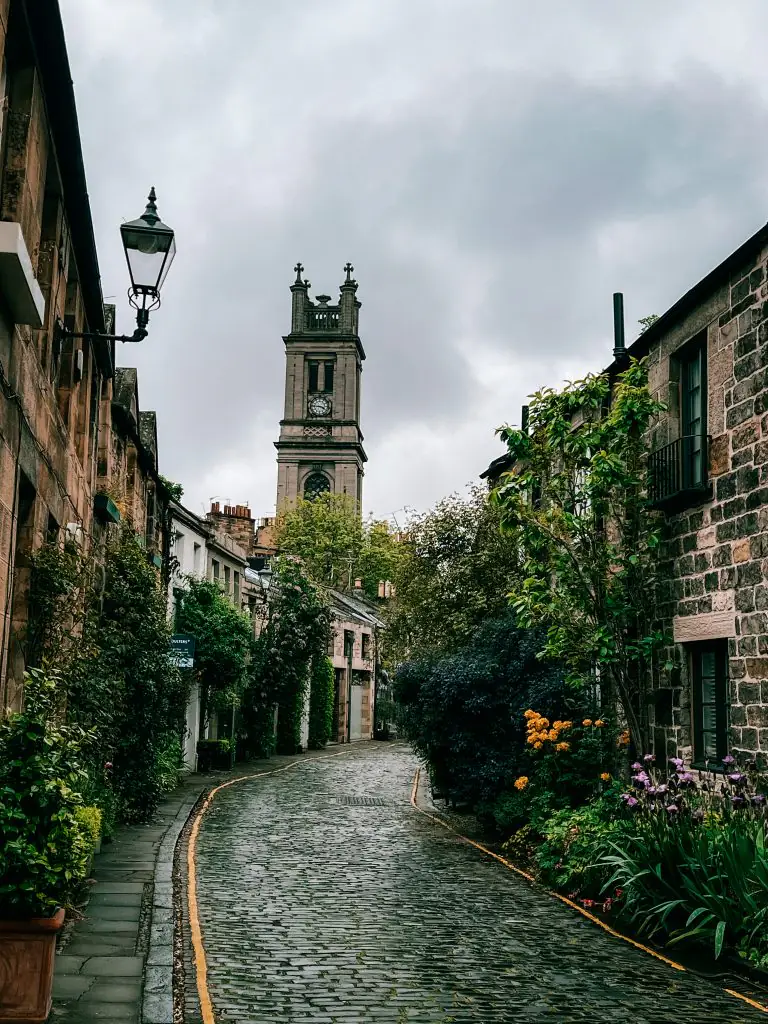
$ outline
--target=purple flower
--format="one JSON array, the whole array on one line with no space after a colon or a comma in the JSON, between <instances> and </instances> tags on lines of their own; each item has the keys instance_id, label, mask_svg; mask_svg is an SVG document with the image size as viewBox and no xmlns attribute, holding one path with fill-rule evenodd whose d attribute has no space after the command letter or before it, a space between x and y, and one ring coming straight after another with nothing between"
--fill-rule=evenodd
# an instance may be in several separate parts
<instances>
[{"instance_id":1,"label":"purple flower","mask_svg":"<svg viewBox=\"0 0 768 1024\"><path fill-rule=\"evenodd\" d=\"M731 804L735 807L742 806L745 802L745 798L740 794L734 794L731 798Z\"/></svg>"},{"instance_id":2,"label":"purple flower","mask_svg":"<svg viewBox=\"0 0 768 1024\"><path fill-rule=\"evenodd\" d=\"M677 771L681 771L684 766L684 761L680 758L670 758L670 764L672 764Z\"/></svg>"},{"instance_id":3,"label":"purple flower","mask_svg":"<svg viewBox=\"0 0 768 1024\"><path fill-rule=\"evenodd\" d=\"M636 762L631 765L632 772L633 771L638 772L643 770L643 766L640 762Z\"/></svg>"},{"instance_id":4,"label":"purple flower","mask_svg":"<svg viewBox=\"0 0 768 1024\"><path fill-rule=\"evenodd\" d=\"M669 787L665 784L661 784L656 788L656 792L659 794L663 794L667 792Z\"/></svg>"},{"instance_id":5,"label":"purple flower","mask_svg":"<svg viewBox=\"0 0 768 1024\"><path fill-rule=\"evenodd\" d=\"M696 808L692 813L691 817L694 821L699 822L703 821L704 817L704 810L701 808Z\"/></svg>"},{"instance_id":6,"label":"purple flower","mask_svg":"<svg viewBox=\"0 0 768 1024\"><path fill-rule=\"evenodd\" d=\"M732 765L736 763L736 759L731 755L728 755L722 759L722 763L727 766Z\"/></svg>"},{"instance_id":7,"label":"purple flower","mask_svg":"<svg viewBox=\"0 0 768 1024\"><path fill-rule=\"evenodd\" d=\"M747 777L742 773L738 772L734 772L727 776L728 780L734 783L739 783L744 781Z\"/></svg>"},{"instance_id":8,"label":"purple flower","mask_svg":"<svg viewBox=\"0 0 768 1024\"><path fill-rule=\"evenodd\" d=\"M753 806L763 806L766 802L766 798L764 794L755 794L751 799Z\"/></svg>"},{"instance_id":9,"label":"purple flower","mask_svg":"<svg viewBox=\"0 0 768 1024\"><path fill-rule=\"evenodd\" d=\"M632 808L638 805L639 801L633 796L629 793L621 794L621 798L625 803L627 807Z\"/></svg>"},{"instance_id":10,"label":"purple flower","mask_svg":"<svg viewBox=\"0 0 768 1024\"><path fill-rule=\"evenodd\" d=\"M679 812L678 806L673 803L667 806L666 809L669 814L675 814Z\"/></svg>"},{"instance_id":11,"label":"purple flower","mask_svg":"<svg viewBox=\"0 0 768 1024\"><path fill-rule=\"evenodd\" d=\"M679 772L677 776L677 780L680 785L691 785L695 786L696 782L696 777L690 772L687 771L683 772Z\"/></svg>"},{"instance_id":12,"label":"purple flower","mask_svg":"<svg viewBox=\"0 0 768 1024\"><path fill-rule=\"evenodd\" d=\"M655 755L651 754L647 754L643 756L643 761L647 764L652 764L655 760Z\"/></svg>"},{"instance_id":13,"label":"purple flower","mask_svg":"<svg viewBox=\"0 0 768 1024\"><path fill-rule=\"evenodd\" d=\"M638 787L643 788L647 786L650 782L650 778L645 771L641 771L632 776L632 780Z\"/></svg>"}]
</instances>

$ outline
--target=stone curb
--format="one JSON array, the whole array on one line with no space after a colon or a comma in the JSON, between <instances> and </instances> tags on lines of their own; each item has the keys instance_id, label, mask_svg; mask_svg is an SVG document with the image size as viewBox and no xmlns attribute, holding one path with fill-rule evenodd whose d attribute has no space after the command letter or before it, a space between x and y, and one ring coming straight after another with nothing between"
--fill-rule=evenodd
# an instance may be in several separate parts
<instances>
[{"instance_id":1,"label":"stone curb","mask_svg":"<svg viewBox=\"0 0 768 1024\"><path fill-rule=\"evenodd\" d=\"M175 850L178 839L194 807L207 787L202 785L188 795L165 834L159 847L155 865L149 944L146 960L141 1019L141 1024L174 1024L173 997L174 931L173 908L173 869Z\"/></svg>"}]
</instances>

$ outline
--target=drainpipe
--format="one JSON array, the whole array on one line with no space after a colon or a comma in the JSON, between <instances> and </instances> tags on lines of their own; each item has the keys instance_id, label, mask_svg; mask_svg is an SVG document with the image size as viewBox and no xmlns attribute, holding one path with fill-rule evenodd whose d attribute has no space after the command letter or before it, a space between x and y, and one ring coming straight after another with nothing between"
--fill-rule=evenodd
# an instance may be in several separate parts
<instances>
[{"instance_id":1,"label":"drainpipe","mask_svg":"<svg viewBox=\"0 0 768 1024\"><path fill-rule=\"evenodd\" d=\"M346 724L347 742L351 743L351 705L352 683L352 667L354 644L354 637L349 646L347 662L347 720Z\"/></svg>"}]
</instances>

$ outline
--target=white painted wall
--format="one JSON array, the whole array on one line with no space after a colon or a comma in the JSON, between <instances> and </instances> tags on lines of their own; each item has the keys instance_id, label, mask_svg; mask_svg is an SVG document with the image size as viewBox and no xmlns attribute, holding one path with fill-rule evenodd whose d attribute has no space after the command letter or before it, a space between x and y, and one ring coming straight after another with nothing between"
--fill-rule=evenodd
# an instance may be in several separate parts
<instances>
[{"instance_id":1,"label":"white painted wall","mask_svg":"<svg viewBox=\"0 0 768 1024\"><path fill-rule=\"evenodd\" d=\"M171 555L178 560L179 564L173 575L169 589L169 618L172 623L175 611L174 589L188 589L188 576L205 577L207 570L206 534L201 523L199 527L171 514ZM183 745L185 767L190 771L194 771L196 767L196 748L200 727L200 700L197 686L195 683L191 690L186 712Z\"/></svg>"}]
</instances>

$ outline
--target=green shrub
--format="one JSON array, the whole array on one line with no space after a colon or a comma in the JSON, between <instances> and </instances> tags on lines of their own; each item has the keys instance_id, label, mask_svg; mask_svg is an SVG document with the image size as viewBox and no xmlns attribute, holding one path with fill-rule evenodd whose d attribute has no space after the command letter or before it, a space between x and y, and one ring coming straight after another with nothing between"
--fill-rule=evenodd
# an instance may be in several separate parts
<instances>
[{"instance_id":1,"label":"green shrub","mask_svg":"<svg viewBox=\"0 0 768 1024\"><path fill-rule=\"evenodd\" d=\"M174 736L167 739L165 744L157 754L156 771L159 784L162 792L170 792L177 787L184 768L182 743L179 739Z\"/></svg>"},{"instance_id":2,"label":"green shrub","mask_svg":"<svg viewBox=\"0 0 768 1024\"><path fill-rule=\"evenodd\" d=\"M333 705L335 689L334 669L331 661L326 657L318 657L313 664L310 686L309 729L308 745L309 749L322 749L331 738L333 718Z\"/></svg>"},{"instance_id":3,"label":"green shrub","mask_svg":"<svg viewBox=\"0 0 768 1024\"><path fill-rule=\"evenodd\" d=\"M87 834L89 841L94 849L98 844L101 838L101 832L102 812L98 807L92 806L80 806L75 809L75 818L83 831Z\"/></svg>"},{"instance_id":4,"label":"green shrub","mask_svg":"<svg viewBox=\"0 0 768 1024\"><path fill-rule=\"evenodd\" d=\"M563 701L563 674L557 665L543 663L536 657L544 638L539 631L518 629L513 615L509 614L475 629L467 645L448 655L407 663L398 668L394 683L395 697L400 706L399 726L429 766L431 779L438 792L463 805L491 807L501 794L510 793L525 753L524 710L533 705L552 713Z\"/></svg>"},{"instance_id":5,"label":"green shrub","mask_svg":"<svg viewBox=\"0 0 768 1024\"><path fill-rule=\"evenodd\" d=\"M84 829L79 826L76 814L83 801L78 790L86 778L82 767L84 752L92 737L79 727L60 724L60 680L52 673L48 674L32 669L25 676L25 710L0 723L0 877L0 916L13 917L46 916L71 903L79 881L84 876L89 856L88 843Z\"/></svg>"},{"instance_id":6,"label":"green shrub","mask_svg":"<svg viewBox=\"0 0 768 1024\"><path fill-rule=\"evenodd\" d=\"M630 827L619 811L617 794L611 793L579 808L558 810L544 823L541 830L543 839L536 852L535 860L538 878L549 887L575 896L596 899L600 896L607 878L605 868L595 863L609 844L625 837Z\"/></svg>"}]
</instances>

